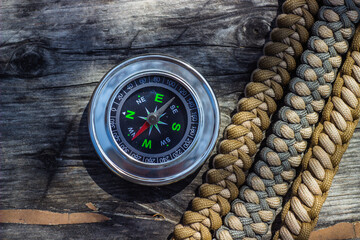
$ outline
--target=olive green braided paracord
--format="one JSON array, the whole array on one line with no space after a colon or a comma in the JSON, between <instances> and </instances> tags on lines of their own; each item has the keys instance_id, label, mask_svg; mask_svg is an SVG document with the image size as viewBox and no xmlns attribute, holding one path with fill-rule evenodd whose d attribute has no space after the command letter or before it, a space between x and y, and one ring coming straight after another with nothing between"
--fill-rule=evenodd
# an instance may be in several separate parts
<instances>
[{"instance_id":1,"label":"olive green braided paracord","mask_svg":"<svg viewBox=\"0 0 360 240\"><path fill-rule=\"evenodd\" d=\"M217 231L216 237L221 240L230 239L259 239L267 233L276 215L276 211L281 207L282 197L287 191L295 175L295 168L301 163L302 155L307 146L307 140L311 137L314 124L318 122L318 113L322 111L325 104L325 100L331 92L331 83L335 80L337 69L342 63L341 55L349 49L346 39L351 39L355 29L354 24L359 21L359 8L355 5L359 2L348 0L333 0L324 2L324 6L319 9L319 20L313 26L313 36L309 38L308 48L301 57L302 63L297 69L297 77L291 80L289 86L291 92L285 96L285 106L279 110L279 120L274 123L272 131L266 141L266 145L258 154L259 160L255 163L253 172L249 174L244 185L240 190L239 199L234 200L232 204L232 212L227 215L224 221L225 225Z\"/></svg>"},{"instance_id":2,"label":"olive green braided paracord","mask_svg":"<svg viewBox=\"0 0 360 240\"><path fill-rule=\"evenodd\" d=\"M238 187L245 181L245 173L252 165L254 155L257 151L257 145L263 140L263 132L270 126L270 118L277 108L276 101L283 98L283 87L289 83L291 73L296 69L296 62L303 52L303 46L307 41L309 35L308 31L314 22L314 17L317 13L318 7L316 0L287 0L283 5L283 13L277 17L277 28L271 32L271 41L264 48L265 56L259 60L258 67L253 73L252 80L246 87L246 97L240 100L238 104L238 113L233 116L232 123L225 131L225 140L220 143L218 155L214 159L214 169L209 170L207 174L207 183L200 186L199 196L192 201L192 211L185 212L181 223L174 228L174 239L211 239L210 230L217 230L222 224L222 217L230 211L230 202L237 197L239 192Z\"/></svg>"},{"instance_id":3,"label":"olive green braided paracord","mask_svg":"<svg viewBox=\"0 0 360 240\"><path fill-rule=\"evenodd\" d=\"M311 145L304 157L302 164L302 169L300 174L296 179L292 187L292 196L286 203L282 211L281 216L282 223L280 230L276 231L274 239L308 239L311 232L316 225L321 208L328 194L333 178L338 170L339 164L343 154L346 150L355 129L359 121L360 113L360 25L359 25L353 40L351 49L347 54L346 60L335 82L332 94L324 109L321 122L314 131L312 138Z\"/></svg>"}]
</instances>

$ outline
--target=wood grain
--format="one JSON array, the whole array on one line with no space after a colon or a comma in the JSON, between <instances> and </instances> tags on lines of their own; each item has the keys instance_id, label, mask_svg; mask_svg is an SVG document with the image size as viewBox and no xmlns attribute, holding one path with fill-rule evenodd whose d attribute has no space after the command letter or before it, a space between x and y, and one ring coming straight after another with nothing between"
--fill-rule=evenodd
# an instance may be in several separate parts
<instances>
[{"instance_id":1,"label":"wood grain","mask_svg":"<svg viewBox=\"0 0 360 240\"><path fill-rule=\"evenodd\" d=\"M96 223L52 226L13 224L0 224L0 234L5 239L166 239L194 196L197 188L203 180L203 174L209 166L207 162L198 172L180 182L164 187L144 187L129 183L112 174L100 161L94 151L88 135L86 114L88 102L97 83L108 70L125 59L139 54L150 53L164 53L178 57L190 63L205 76L214 90L220 105L222 125L221 132L230 120L230 115L236 107L237 99L241 96L259 57L278 10L278 1L250 0L246 1L234 0L221 1L203 0L144 0L140 1L118 0L78 1L66 0L3 0L0 6L1 31L0 46L0 120L1 146L0 163L0 209L32 209L63 213L94 212L107 216L111 221ZM352 221L360 219L360 202L356 200L360 197L360 165L357 159L360 134L357 130L334 181L332 189L322 211L319 226L325 226L341 221ZM94 207L89 208L90 202Z\"/></svg>"}]
</instances>

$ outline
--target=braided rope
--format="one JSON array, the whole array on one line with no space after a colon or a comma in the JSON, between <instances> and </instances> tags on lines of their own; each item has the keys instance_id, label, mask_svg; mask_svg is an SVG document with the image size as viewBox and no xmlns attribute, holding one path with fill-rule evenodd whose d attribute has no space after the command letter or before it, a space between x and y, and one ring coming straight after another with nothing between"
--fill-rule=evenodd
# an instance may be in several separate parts
<instances>
[{"instance_id":1,"label":"braided rope","mask_svg":"<svg viewBox=\"0 0 360 240\"><path fill-rule=\"evenodd\" d=\"M258 61L258 68L253 72L251 82L246 87L246 97L241 99L238 103L237 113L232 117L232 122L225 130L225 139L219 145L219 153L214 159L214 168L209 170L207 174L207 182L199 187L199 197L193 199L191 206L192 211L185 211L182 222L175 227L174 234L174 239L211 239L210 230L217 230L222 224L222 217L230 211L230 202L240 194L238 188L245 182L245 173L251 166L253 162L253 157L257 151L257 145L263 140L263 132L269 127L271 115L277 110L277 101L283 98L283 87L289 83L291 73L296 69L296 62L303 52L303 45L308 41L309 31L314 22L314 17L318 11L318 5L316 0L287 0L283 5L283 13L277 17L277 27L271 31L271 42L265 45L264 50L265 55Z\"/></svg>"},{"instance_id":2,"label":"braided rope","mask_svg":"<svg viewBox=\"0 0 360 240\"><path fill-rule=\"evenodd\" d=\"M259 160L255 163L253 171L247 176L245 185L240 188L239 198L233 201L231 213L226 216L224 221L225 225L217 231L216 236L220 240L237 239L259 239L269 231L269 227L273 222L277 212L281 206L282 198L286 193L296 173L294 168L300 165L303 154L307 147L307 143L313 132L313 127L318 121L318 116L324 107L326 98L331 94L332 83L335 79L337 70L342 62L341 55L347 52L348 46L346 39L351 39L355 29L354 24L359 21L360 11L354 3L360 5L360 1L343 0L324 1L324 6L319 9L319 20L313 25L313 33L308 42L308 50L304 51L301 58L302 64L297 67L297 76L290 81L289 86L290 91L284 98L285 105L279 111L279 120L273 125L272 132L267 138L266 145L258 154Z\"/></svg>"},{"instance_id":3,"label":"braided rope","mask_svg":"<svg viewBox=\"0 0 360 240\"><path fill-rule=\"evenodd\" d=\"M301 172L294 182L292 189L292 196L286 203L282 211L281 218L282 222L280 230L276 231L274 239L308 239L311 232L316 225L321 208L328 194L333 179L338 169L340 161L349 144L349 142L359 121L360 113L360 26L359 26L354 38L351 49L347 54L346 60L335 82L332 94L324 109L321 122L314 131L312 138L311 145L304 157Z\"/></svg>"}]
</instances>

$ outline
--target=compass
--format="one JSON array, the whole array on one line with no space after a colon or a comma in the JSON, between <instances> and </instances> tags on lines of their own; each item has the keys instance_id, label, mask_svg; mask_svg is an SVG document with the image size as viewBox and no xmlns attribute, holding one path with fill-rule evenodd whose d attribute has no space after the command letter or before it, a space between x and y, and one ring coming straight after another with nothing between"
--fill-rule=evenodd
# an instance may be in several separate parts
<instances>
[{"instance_id":1,"label":"compass","mask_svg":"<svg viewBox=\"0 0 360 240\"><path fill-rule=\"evenodd\" d=\"M165 185L179 180L189 175L202 165L214 148L218 134L219 126L219 109L214 93L205 79L193 68L188 64L178 59L163 55L142 55L128 60L115 67L103 77L94 92L89 105L89 113L88 120L90 136L97 153L106 166L121 177L136 183L146 185Z\"/></svg>"}]
</instances>

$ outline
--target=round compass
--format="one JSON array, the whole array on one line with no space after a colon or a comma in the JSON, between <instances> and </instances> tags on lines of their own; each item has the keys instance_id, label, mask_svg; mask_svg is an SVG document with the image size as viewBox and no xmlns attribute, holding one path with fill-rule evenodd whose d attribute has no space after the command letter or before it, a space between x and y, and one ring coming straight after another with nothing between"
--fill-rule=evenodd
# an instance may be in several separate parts
<instances>
[{"instance_id":1,"label":"round compass","mask_svg":"<svg viewBox=\"0 0 360 240\"><path fill-rule=\"evenodd\" d=\"M123 178L136 183L147 185L164 185L181 179L192 173L204 162L211 152L217 139L219 127L219 110L214 94L207 82L199 73L186 63L172 57L161 55L144 55L127 60L106 74L95 90L90 103L89 112L89 129L91 138L98 155L111 170Z\"/></svg>"}]
</instances>

